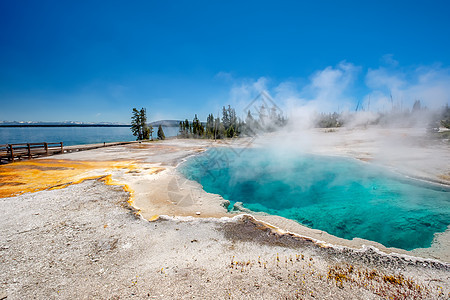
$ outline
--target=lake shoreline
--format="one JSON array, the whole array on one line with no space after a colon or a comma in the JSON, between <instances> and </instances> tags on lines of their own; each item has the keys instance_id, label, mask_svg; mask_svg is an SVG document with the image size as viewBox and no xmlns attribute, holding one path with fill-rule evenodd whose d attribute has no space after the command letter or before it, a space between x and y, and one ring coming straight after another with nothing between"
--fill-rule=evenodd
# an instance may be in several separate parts
<instances>
[{"instance_id":1,"label":"lake shoreline","mask_svg":"<svg viewBox=\"0 0 450 300\"><path fill-rule=\"evenodd\" d=\"M64 146L78 146L83 145L116 142L135 141L137 137L133 136L129 126L123 126L119 127L115 126L61 126L57 127L53 126L32 126L26 127L20 126L12 127L0 126L0 145L8 144L27 143L41 143L46 142L50 143L57 142L63 142ZM163 127L166 137L172 137L178 134L179 129L174 127ZM158 129L154 127L153 134L154 139L156 139Z\"/></svg>"}]
</instances>

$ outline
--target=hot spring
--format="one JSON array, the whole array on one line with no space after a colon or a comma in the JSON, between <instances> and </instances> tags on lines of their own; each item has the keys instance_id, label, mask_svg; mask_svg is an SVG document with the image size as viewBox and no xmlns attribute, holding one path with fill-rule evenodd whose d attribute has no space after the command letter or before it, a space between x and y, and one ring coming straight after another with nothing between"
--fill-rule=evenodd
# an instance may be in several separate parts
<instances>
[{"instance_id":1,"label":"hot spring","mask_svg":"<svg viewBox=\"0 0 450 300\"><path fill-rule=\"evenodd\" d=\"M213 148L198 156L192 158L178 168L186 177L200 183L207 192L219 194L231 202L230 208L237 202L242 202L245 208L255 212L263 212L291 219L311 228L322 230L339 237L349 239L357 237L378 242L387 247L394 247L407 250L430 247L435 234L446 230L450 222L450 195L448 189L407 178L380 167L352 159L304 154L276 153L261 149L245 149Z\"/></svg>"}]
</instances>

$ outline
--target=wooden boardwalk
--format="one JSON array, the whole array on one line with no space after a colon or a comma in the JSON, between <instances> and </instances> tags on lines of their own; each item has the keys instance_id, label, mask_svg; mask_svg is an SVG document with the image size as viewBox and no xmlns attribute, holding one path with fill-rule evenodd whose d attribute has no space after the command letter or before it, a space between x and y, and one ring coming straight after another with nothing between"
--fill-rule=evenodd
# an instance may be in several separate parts
<instances>
[{"instance_id":1,"label":"wooden boardwalk","mask_svg":"<svg viewBox=\"0 0 450 300\"><path fill-rule=\"evenodd\" d=\"M105 143L81 145L68 146L64 146L62 142L49 143L45 142L39 143L26 143L10 144L0 145L0 163L8 163L13 162L17 160L30 159L39 157L65 153L75 152L94 149L113 146L129 144L135 143L139 143L139 141L132 141L130 142L121 142Z\"/></svg>"},{"instance_id":2,"label":"wooden boardwalk","mask_svg":"<svg viewBox=\"0 0 450 300\"><path fill-rule=\"evenodd\" d=\"M65 146L64 149L64 153L68 153L80 151L88 150L106 147L122 145L138 143L140 143L143 141L131 141L127 142L117 142L105 143L91 144L81 145Z\"/></svg>"}]
</instances>

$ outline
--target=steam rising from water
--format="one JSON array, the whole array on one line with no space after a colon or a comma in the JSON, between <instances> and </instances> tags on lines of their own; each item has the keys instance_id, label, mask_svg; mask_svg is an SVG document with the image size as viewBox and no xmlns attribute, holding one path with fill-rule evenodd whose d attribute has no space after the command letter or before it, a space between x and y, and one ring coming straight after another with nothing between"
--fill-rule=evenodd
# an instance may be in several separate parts
<instances>
[{"instance_id":1,"label":"steam rising from water","mask_svg":"<svg viewBox=\"0 0 450 300\"><path fill-rule=\"evenodd\" d=\"M245 121L249 103L263 91L267 91L280 113L288 120L287 124L268 136L260 134L255 142L273 150L274 155L288 149L294 149L298 152L308 152L354 156L373 159L384 164L391 165L398 169L408 169L406 173L429 168L429 173L446 175L450 171L441 166L450 165L449 149L445 142L433 140L427 130L431 127L437 127L438 112L450 103L450 69L437 64L428 66L403 67L390 55L384 55L381 67L365 69L349 62L343 61L335 66L329 66L312 74L307 80L293 79L276 83L265 77L242 80L227 78L235 82L230 94L230 102L241 114L241 118ZM332 113L339 112L339 122L343 125L338 134L318 134L314 128L321 113ZM420 101L420 105L413 108L416 101ZM410 168L416 162L419 168ZM252 111L256 120L258 112ZM273 105L269 100L268 110ZM361 131L352 131L357 128Z\"/></svg>"},{"instance_id":2,"label":"steam rising from water","mask_svg":"<svg viewBox=\"0 0 450 300\"><path fill-rule=\"evenodd\" d=\"M386 126L409 126L414 125L423 126L429 122L432 116L430 112L437 110L450 103L450 68L446 68L439 65L407 67L401 67L398 62L394 60L392 55L386 55L383 59L383 65L374 69L370 68L365 70L361 67L345 61L341 62L335 66L329 66L324 69L314 72L307 80L293 79L277 83L264 76L257 79L234 80L234 85L230 92L230 104L242 112L243 120L247 112L243 109L262 91L267 91L284 114L290 121L290 129L295 130L313 127L317 114L322 113L343 113L347 127L363 126L376 120L381 114L394 113L392 119L387 121ZM428 112L418 113L412 116L408 116L408 120L401 120L405 117L405 112L411 112L413 105L418 99L423 107L427 108Z\"/></svg>"}]
</instances>

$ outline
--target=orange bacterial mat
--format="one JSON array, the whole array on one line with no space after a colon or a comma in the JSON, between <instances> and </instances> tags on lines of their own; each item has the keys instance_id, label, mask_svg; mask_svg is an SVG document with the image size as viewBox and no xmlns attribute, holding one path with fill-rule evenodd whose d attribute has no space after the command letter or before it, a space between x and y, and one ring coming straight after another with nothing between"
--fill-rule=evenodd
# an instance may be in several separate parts
<instances>
[{"instance_id":1,"label":"orange bacterial mat","mask_svg":"<svg viewBox=\"0 0 450 300\"><path fill-rule=\"evenodd\" d=\"M113 182L110 175L105 176L109 171L123 169L127 172L134 171L137 167L135 162L131 161L83 161L61 160L41 159L43 160L26 161L18 162L0 166L0 198L15 196L30 192L35 192L50 189L55 189L62 188L90 179L103 179L107 185L122 185L126 191L131 192L131 190L126 186L117 182Z\"/></svg>"}]
</instances>

